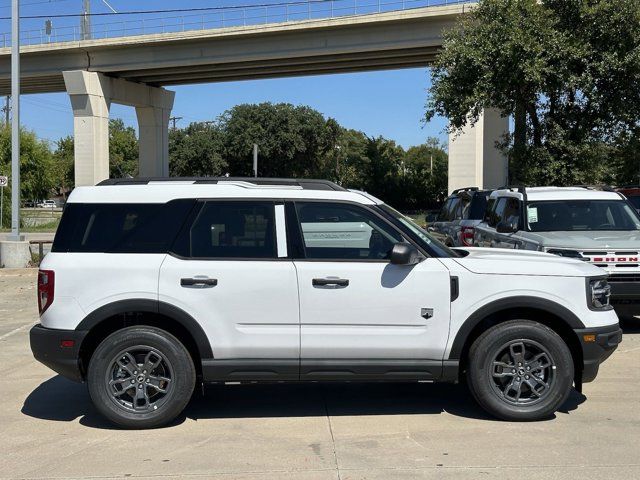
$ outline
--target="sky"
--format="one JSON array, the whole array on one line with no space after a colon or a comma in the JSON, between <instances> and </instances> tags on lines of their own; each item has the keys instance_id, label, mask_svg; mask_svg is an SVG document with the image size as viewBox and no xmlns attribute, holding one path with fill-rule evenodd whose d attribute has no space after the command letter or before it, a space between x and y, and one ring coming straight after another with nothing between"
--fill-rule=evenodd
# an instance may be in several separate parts
<instances>
[{"instance_id":1,"label":"sky","mask_svg":"<svg viewBox=\"0 0 640 480\"><path fill-rule=\"evenodd\" d=\"M172 115L184 118L176 124L183 127L194 121L214 120L227 109L242 103L281 102L311 106L327 116L335 118L342 126L359 130L370 136L382 136L394 140L405 148L423 143L430 137L436 137L446 144L445 121L439 118L426 125L422 122L430 81L428 68L421 68L348 74L342 74L166 87L177 92ZM53 141L73 133L73 118L68 98L65 93L22 95L21 110L21 123L41 137ZM178 4L165 0L109 0L109 4L118 11L178 8L200 8L215 5L238 5L279 2L283 0L224 0L215 4L210 0L184 0ZM82 0L21 0L21 16L42 15L56 15L82 12ZM157 14L128 17L124 29L133 29L144 18L147 25L160 22L176 22L177 14ZM78 29L79 17L51 18L60 36L71 35ZM111 109L111 118L122 118L125 123L135 127L137 123L134 108L114 104ZM41 36L37 30L44 24L45 18L21 20L22 38L27 39ZM94 31L98 32L114 28L112 24L126 17L92 17ZM220 19L218 12L197 13L198 21L210 22L211 27ZM100 0L91 0L91 13L109 13L109 8ZM10 0L0 0L0 17L10 16ZM0 19L0 34L10 31L10 21ZM277 21L280 7L271 7L269 21ZM353 5L354 0L336 0L335 8ZM367 0L358 0L358 5L367 6ZM327 8L319 2L313 8ZM321 10L316 15L325 15ZM259 15L265 15L262 8ZM416 0L423 3L428 0Z\"/></svg>"}]
</instances>

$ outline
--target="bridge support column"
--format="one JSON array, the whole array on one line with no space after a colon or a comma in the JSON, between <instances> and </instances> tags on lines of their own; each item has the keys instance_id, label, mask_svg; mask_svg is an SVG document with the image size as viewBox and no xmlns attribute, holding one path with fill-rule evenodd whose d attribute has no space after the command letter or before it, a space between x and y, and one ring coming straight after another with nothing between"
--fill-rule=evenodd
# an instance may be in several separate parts
<instances>
[{"instance_id":1,"label":"bridge support column","mask_svg":"<svg viewBox=\"0 0 640 480\"><path fill-rule=\"evenodd\" d=\"M502 141L509 128L508 117L502 117L499 111L492 109L486 109L474 126L468 126L457 136L449 134L448 189L449 193L458 188L476 186L482 188L495 188L508 184L508 162L506 157L496 146L496 142Z\"/></svg>"},{"instance_id":2,"label":"bridge support column","mask_svg":"<svg viewBox=\"0 0 640 480\"><path fill-rule=\"evenodd\" d=\"M95 73L82 71L63 72L67 91L69 95L74 115L74 170L75 182L76 186L93 185L109 177L109 155L108 128L110 101L105 95L104 86L99 76Z\"/></svg>"},{"instance_id":3,"label":"bridge support column","mask_svg":"<svg viewBox=\"0 0 640 480\"><path fill-rule=\"evenodd\" d=\"M172 95L168 95L154 107L136 107L136 112L138 120L139 132L139 175L145 177L169 177L168 142L168 128L174 96L174 92L164 91Z\"/></svg>"},{"instance_id":4,"label":"bridge support column","mask_svg":"<svg viewBox=\"0 0 640 480\"><path fill-rule=\"evenodd\" d=\"M175 93L165 89L106 76L98 72L76 71L65 71L63 74L67 91L70 97L74 113L75 160L75 186L92 185L109 178L109 134L108 129L109 109L112 102L135 107L139 124L139 176L168 176L168 124Z\"/></svg>"}]
</instances>

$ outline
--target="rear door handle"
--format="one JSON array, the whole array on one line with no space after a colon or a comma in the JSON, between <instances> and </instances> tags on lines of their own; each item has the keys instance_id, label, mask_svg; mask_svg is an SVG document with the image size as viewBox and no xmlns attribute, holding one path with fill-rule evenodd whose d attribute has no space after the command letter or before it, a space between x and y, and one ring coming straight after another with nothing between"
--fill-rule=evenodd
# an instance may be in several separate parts
<instances>
[{"instance_id":1,"label":"rear door handle","mask_svg":"<svg viewBox=\"0 0 640 480\"><path fill-rule=\"evenodd\" d=\"M312 286L329 286L333 285L334 286L346 287L350 284L348 279L331 278L316 278L312 280Z\"/></svg>"},{"instance_id":2,"label":"rear door handle","mask_svg":"<svg viewBox=\"0 0 640 480\"><path fill-rule=\"evenodd\" d=\"M195 277L193 278L182 278L180 281L180 285L184 287L193 286L200 286L208 288L216 286L218 283L218 279L208 278L199 278Z\"/></svg>"}]
</instances>

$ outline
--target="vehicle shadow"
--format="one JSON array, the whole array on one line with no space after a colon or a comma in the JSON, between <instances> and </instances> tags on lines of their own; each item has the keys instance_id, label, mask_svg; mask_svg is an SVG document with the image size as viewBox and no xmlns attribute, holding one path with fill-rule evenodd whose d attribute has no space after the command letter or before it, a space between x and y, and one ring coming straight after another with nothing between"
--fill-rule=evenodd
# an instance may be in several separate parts
<instances>
[{"instance_id":1,"label":"vehicle shadow","mask_svg":"<svg viewBox=\"0 0 640 480\"><path fill-rule=\"evenodd\" d=\"M292 383L280 384L211 385L205 387L205 396L198 390L182 415L171 424L176 426L189 418L193 420L231 418L249 418L331 416L417 415L449 413L457 416L488 421L497 421L485 413L474 401L463 385L402 383ZM31 392L25 400L21 412L26 415L44 420L70 422L79 418L82 425L93 428L110 429L117 428L101 416L92 405L86 386L57 376L44 382ZM559 412L565 414L574 410L586 400L585 396L574 390Z\"/></svg>"}]
</instances>

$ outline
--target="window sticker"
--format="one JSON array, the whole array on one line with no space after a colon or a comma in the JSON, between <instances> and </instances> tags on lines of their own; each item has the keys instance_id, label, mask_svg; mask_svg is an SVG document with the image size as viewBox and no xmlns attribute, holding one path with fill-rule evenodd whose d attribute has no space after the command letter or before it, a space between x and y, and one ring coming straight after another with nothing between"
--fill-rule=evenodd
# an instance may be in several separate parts
<instances>
[{"instance_id":1,"label":"window sticker","mask_svg":"<svg viewBox=\"0 0 640 480\"><path fill-rule=\"evenodd\" d=\"M538 222L538 211L537 207L527 207L528 218L528 222L530 223L534 223Z\"/></svg>"}]
</instances>

